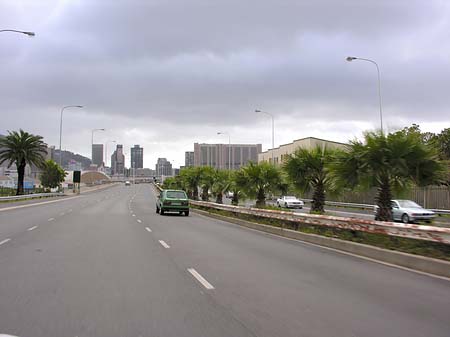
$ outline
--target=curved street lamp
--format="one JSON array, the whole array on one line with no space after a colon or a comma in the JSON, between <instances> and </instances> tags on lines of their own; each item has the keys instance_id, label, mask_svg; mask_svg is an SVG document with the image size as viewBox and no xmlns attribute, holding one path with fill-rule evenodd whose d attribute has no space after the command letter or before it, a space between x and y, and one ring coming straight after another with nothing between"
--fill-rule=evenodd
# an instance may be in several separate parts
<instances>
[{"instance_id":1,"label":"curved street lamp","mask_svg":"<svg viewBox=\"0 0 450 337\"><path fill-rule=\"evenodd\" d=\"M59 149L59 164L62 168L62 151L61 147L62 139L62 131L63 113L65 109L70 108L83 108L83 106L79 105L70 105L62 107L60 114L60 130Z\"/></svg>"},{"instance_id":2,"label":"curved street lamp","mask_svg":"<svg viewBox=\"0 0 450 337\"><path fill-rule=\"evenodd\" d=\"M378 80L378 89L379 103L380 123L381 132L383 133L383 126L382 107L381 87L381 85L380 72L378 64L373 60L364 58L354 57L350 56L345 59L349 62L351 62L354 60L359 60L369 62L375 65L377 70Z\"/></svg>"},{"instance_id":3,"label":"curved street lamp","mask_svg":"<svg viewBox=\"0 0 450 337\"><path fill-rule=\"evenodd\" d=\"M256 109L255 112L258 113L263 113L271 117L272 121L272 151L271 149L272 155L272 164L275 165L274 158L274 115L268 112L264 111L263 111Z\"/></svg>"},{"instance_id":4,"label":"curved street lamp","mask_svg":"<svg viewBox=\"0 0 450 337\"><path fill-rule=\"evenodd\" d=\"M28 31L24 31L9 29L2 29L1 31L0 29L0 33L3 32L10 32L22 34L28 35L30 37L34 37L36 34L33 32Z\"/></svg>"}]
</instances>

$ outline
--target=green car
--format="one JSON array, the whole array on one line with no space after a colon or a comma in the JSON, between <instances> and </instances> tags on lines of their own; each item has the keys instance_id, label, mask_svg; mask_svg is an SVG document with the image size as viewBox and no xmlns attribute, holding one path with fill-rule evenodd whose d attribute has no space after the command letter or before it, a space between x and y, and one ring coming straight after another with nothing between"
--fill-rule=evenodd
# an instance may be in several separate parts
<instances>
[{"instance_id":1,"label":"green car","mask_svg":"<svg viewBox=\"0 0 450 337\"><path fill-rule=\"evenodd\" d=\"M163 190L157 198L156 205L156 213L160 213L162 216L166 212L179 212L180 215L184 213L187 217L189 214L189 200L185 192L181 190Z\"/></svg>"}]
</instances>

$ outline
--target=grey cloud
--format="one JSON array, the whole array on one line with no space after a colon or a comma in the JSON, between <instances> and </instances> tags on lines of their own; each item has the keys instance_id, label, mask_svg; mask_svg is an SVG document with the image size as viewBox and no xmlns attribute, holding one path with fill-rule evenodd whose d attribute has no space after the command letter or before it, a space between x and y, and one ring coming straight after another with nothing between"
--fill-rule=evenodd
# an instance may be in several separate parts
<instances>
[{"instance_id":1,"label":"grey cloud","mask_svg":"<svg viewBox=\"0 0 450 337\"><path fill-rule=\"evenodd\" d=\"M88 106L81 118L72 122L81 130L102 122L111 130L139 128L142 141L150 144L161 136L151 131L157 124L162 134L175 127L180 136L191 141L201 137L202 128L254 129L254 138L265 128L265 120L255 117L254 108L260 108L274 112L286 135L296 135L298 125L312 125L311 132L323 132L326 136L326 130L311 122L311 117L330 127L334 122L333 134L349 134L344 122L357 128L368 121L377 126L376 116L378 109L375 68L370 64L359 62L347 63L344 58L349 55L373 58L380 64L386 121L396 122L400 119L412 122L433 121L449 122L447 89L450 85L449 7L445 1L137 1L67 1L27 1L22 7L14 1L3 1L0 5L0 22L10 26L19 24L26 29L36 29L37 35L33 40L0 35L0 82L2 125L0 133L12 125L39 130L53 140L57 124L44 121L66 104L82 104ZM41 118L42 123L36 124L34 118ZM68 137L68 142L74 142L75 136ZM292 119L298 123L283 123ZM77 128L67 128L73 134Z\"/></svg>"}]
</instances>

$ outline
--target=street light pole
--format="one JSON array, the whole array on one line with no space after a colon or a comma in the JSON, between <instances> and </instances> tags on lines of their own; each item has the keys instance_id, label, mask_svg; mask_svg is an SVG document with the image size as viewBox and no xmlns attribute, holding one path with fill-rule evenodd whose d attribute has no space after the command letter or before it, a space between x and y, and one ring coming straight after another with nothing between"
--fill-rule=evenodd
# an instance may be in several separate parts
<instances>
[{"instance_id":1,"label":"street light pole","mask_svg":"<svg viewBox=\"0 0 450 337\"><path fill-rule=\"evenodd\" d=\"M98 129L92 129L91 132L91 152L92 152L91 157L92 165L93 163L93 152L94 136L94 132L97 131L105 131L105 129L104 128L100 128Z\"/></svg>"},{"instance_id":2,"label":"street light pole","mask_svg":"<svg viewBox=\"0 0 450 337\"><path fill-rule=\"evenodd\" d=\"M1 31L0 29L0 33L3 32L10 32L24 34L29 36L30 37L34 37L36 34L33 32L27 31L23 31L11 29L2 29Z\"/></svg>"},{"instance_id":3,"label":"street light pole","mask_svg":"<svg viewBox=\"0 0 450 337\"><path fill-rule=\"evenodd\" d=\"M349 56L345 59L349 62L350 62L354 60L360 60L369 62L375 65L377 70L378 86L379 106L380 121L380 125L381 133L383 133L383 125L382 106L381 86L381 82L380 71L378 64L373 60L364 58L354 57Z\"/></svg>"},{"instance_id":4,"label":"street light pole","mask_svg":"<svg viewBox=\"0 0 450 337\"><path fill-rule=\"evenodd\" d=\"M116 141L114 140L110 141L112 140L110 140L106 142L105 145L105 166L107 166L108 157L108 153L107 149L108 143L116 143Z\"/></svg>"},{"instance_id":5,"label":"street light pole","mask_svg":"<svg viewBox=\"0 0 450 337\"><path fill-rule=\"evenodd\" d=\"M230 134L227 132L219 132L216 134L221 135L228 135L229 144L228 151L228 167L229 173L231 170L231 141Z\"/></svg>"},{"instance_id":6,"label":"street light pole","mask_svg":"<svg viewBox=\"0 0 450 337\"><path fill-rule=\"evenodd\" d=\"M60 114L60 128L59 147L59 164L62 168L62 150L61 146L62 142L62 133L63 113L65 109L70 108L83 108L83 106L79 105L70 105L62 107Z\"/></svg>"},{"instance_id":7,"label":"street light pole","mask_svg":"<svg viewBox=\"0 0 450 337\"><path fill-rule=\"evenodd\" d=\"M274 115L268 112L264 111L263 111L256 109L255 112L258 113L263 113L271 117L272 121L272 155L272 164L275 165L274 158Z\"/></svg>"}]
</instances>

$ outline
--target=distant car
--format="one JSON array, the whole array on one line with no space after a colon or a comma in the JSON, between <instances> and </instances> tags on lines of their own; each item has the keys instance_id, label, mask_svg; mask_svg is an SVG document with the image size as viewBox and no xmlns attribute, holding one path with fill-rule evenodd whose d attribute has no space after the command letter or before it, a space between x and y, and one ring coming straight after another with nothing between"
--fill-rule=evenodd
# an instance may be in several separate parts
<instances>
[{"instance_id":1,"label":"distant car","mask_svg":"<svg viewBox=\"0 0 450 337\"><path fill-rule=\"evenodd\" d=\"M406 224L409 223L413 223L419 221L425 221L430 223L436 215L433 211L425 209L413 201L409 200L392 200L391 203L392 209L393 221L400 221ZM375 206L374 209L375 216L375 220L377 220L378 206Z\"/></svg>"},{"instance_id":2,"label":"distant car","mask_svg":"<svg viewBox=\"0 0 450 337\"><path fill-rule=\"evenodd\" d=\"M156 213L160 213L162 216L166 212L179 212L180 215L184 213L187 216L189 216L189 200L186 194L183 190L162 190L157 198L156 205Z\"/></svg>"},{"instance_id":3,"label":"distant car","mask_svg":"<svg viewBox=\"0 0 450 337\"><path fill-rule=\"evenodd\" d=\"M277 205L278 207L293 208L297 208L302 209L305 203L294 196L281 196L281 197L277 199Z\"/></svg>"},{"instance_id":4,"label":"distant car","mask_svg":"<svg viewBox=\"0 0 450 337\"><path fill-rule=\"evenodd\" d=\"M226 197L227 198L232 199L234 197L234 193L230 191L228 191L228 193L227 191L225 195Z\"/></svg>"},{"instance_id":5,"label":"distant car","mask_svg":"<svg viewBox=\"0 0 450 337\"><path fill-rule=\"evenodd\" d=\"M130 181L125 181L125 186L130 186L131 185Z\"/></svg>"}]
</instances>

